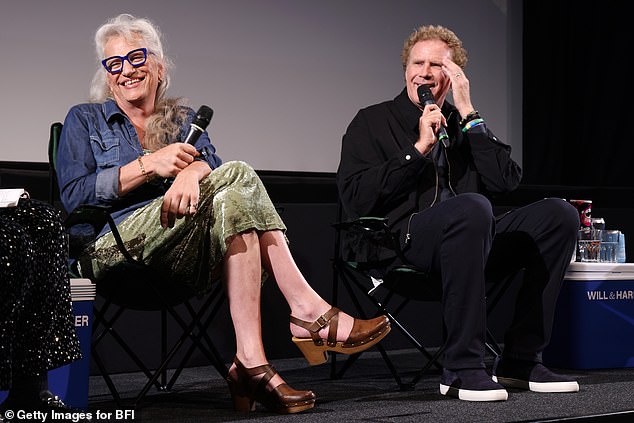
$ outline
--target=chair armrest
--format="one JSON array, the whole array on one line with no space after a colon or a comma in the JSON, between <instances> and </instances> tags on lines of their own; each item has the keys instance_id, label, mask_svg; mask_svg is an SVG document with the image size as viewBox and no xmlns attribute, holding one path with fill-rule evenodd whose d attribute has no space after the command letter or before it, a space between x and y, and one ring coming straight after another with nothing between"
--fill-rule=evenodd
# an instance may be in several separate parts
<instances>
[{"instance_id":1,"label":"chair armrest","mask_svg":"<svg viewBox=\"0 0 634 423\"><path fill-rule=\"evenodd\" d=\"M357 244L362 239L367 246L373 245L380 248L391 250L395 255L404 260L402 251L399 243L395 236L392 232L387 223L388 219L383 217L369 216L363 216L358 218L335 223L332 225L339 234L346 233L353 237L357 238Z\"/></svg>"},{"instance_id":2,"label":"chair armrest","mask_svg":"<svg viewBox=\"0 0 634 423\"><path fill-rule=\"evenodd\" d=\"M364 230L372 232L389 232L389 228L387 225L387 218L378 217L370 216L365 216L360 218L334 223L333 226L335 229L344 231L357 230Z\"/></svg>"},{"instance_id":3,"label":"chair armrest","mask_svg":"<svg viewBox=\"0 0 634 423\"><path fill-rule=\"evenodd\" d=\"M81 205L74 210L68 217L65 222L66 227L70 227L81 224L90 224L98 232L107 224L112 233L119 250L128 262L138 264L142 264L138 260L134 259L125 246L122 239L115 222L111 215L109 207L97 205Z\"/></svg>"},{"instance_id":4,"label":"chair armrest","mask_svg":"<svg viewBox=\"0 0 634 423\"><path fill-rule=\"evenodd\" d=\"M89 224L100 229L108 223L108 217L110 217L110 210L107 206L91 205L82 205L73 210L72 213L67 218L65 222L66 226L69 227L81 224Z\"/></svg>"}]
</instances>

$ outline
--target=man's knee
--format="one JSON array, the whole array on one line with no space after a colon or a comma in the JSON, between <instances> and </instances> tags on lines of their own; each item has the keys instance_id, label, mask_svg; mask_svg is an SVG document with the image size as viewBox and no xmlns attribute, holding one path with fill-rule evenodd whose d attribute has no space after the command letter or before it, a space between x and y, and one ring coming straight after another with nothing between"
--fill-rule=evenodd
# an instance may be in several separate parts
<instances>
[{"instance_id":1,"label":"man's knee","mask_svg":"<svg viewBox=\"0 0 634 423\"><path fill-rule=\"evenodd\" d=\"M494 224L494 218L491 203L487 198L480 194L466 193L440 204L446 206L445 213L443 217L444 224L443 225L445 233L451 228L458 231L461 234L471 239L479 239L493 236Z\"/></svg>"},{"instance_id":2,"label":"man's knee","mask_svg":"<svg viewBox=\"0 0 634 423\"><path fill-rule=\"evenodd\" d=\"M546 219L545 222L551 225L563 234L566 234L572 237L576 237L580 225L579 214L576 208L566 201L558 198L548 198L543 200L542 201L542 216Z\"/></svg>"},{"instance_id":3,"label":"man's knee","mask_svg":"<svg viewBox=\"0 0 634 423\"><path fill-rule=\"evenodd\" d=\"M460 201L458 208L462 213L462 217L468 221L471 225L490 227L493 221L493 215L492 206L489 200L484 195L472 193L467 193L456 197L456 200Z\"/></svg>"}]
</instances>

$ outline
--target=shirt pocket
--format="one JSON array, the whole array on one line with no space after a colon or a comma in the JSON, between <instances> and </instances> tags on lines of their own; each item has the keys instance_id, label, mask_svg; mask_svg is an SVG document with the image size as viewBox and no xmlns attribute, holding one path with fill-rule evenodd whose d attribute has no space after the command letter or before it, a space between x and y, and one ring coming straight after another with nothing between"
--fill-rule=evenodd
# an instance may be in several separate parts
<instances>
[{"instance_id":1,"label":"shirt pocket","mask_svg":"<svg viewBox=\"0 0 634 423\"><path fill-rule=\"evenodd\" d=\"M113 165L118 164L120 156L120 139L116 135L107 133L100 137L91 136L91 147L98 167L109 167Z\"/></svg>"}]
</instances>

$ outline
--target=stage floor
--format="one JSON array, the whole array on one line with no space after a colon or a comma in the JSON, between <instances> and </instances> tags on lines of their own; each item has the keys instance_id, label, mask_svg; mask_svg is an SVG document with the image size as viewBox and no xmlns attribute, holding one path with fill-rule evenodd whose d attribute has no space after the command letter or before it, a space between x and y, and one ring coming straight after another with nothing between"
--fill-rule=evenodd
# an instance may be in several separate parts
<instances>
[{"instance_id":1,"label":"stage floor","mask_svg":"<svg viewBox=\"0 0 634 423\"><path fill-rule=\"evenodd\" d=\"M330 363L309 368L303 359L270 360L290 385L297 389L311 389L317 394L316 407L304 413L291 416L281 416L270 413L259 406L254 413L234 413L226 383L212 367L189 368L184 371L171 392L157 392L154 388L135 411L135 421L154 422L204 422L263 421L323 422L327 421L366 422L549 422L559 421L573 422L599 422L634 421L634 369L570 370L564 372L576 377L580 384L580 392L572 394L541 394L523 391L509 391L509 401L493 403L479 403L460 401L439 395L439 370L433 370L423 376L413 391L400 391L378 351L364 353L340 380L330 379ZM89 410L113 410L117 408L107 392L107 388L100 376L90 376ZM114 377L124 397L132 398L144 383L143 374L121 374ZM414 372L422 358L414 349L389 352L402 372Z\"/></svg>"}]
</instances>

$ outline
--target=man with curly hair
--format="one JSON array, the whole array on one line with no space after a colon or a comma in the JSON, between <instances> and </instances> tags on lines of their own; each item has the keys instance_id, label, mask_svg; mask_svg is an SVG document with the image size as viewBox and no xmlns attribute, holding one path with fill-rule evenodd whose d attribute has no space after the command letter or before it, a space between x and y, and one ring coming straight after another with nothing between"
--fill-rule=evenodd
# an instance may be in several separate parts
<instances>
[{"instance_id":1,"label":"man with curly hair","mask_svg":"<svg viewBox=\"0 0 634 423\"><path fill-rule=\"evenodd\" d=\"M407 260L440 280L443 288L442 312L446 330L440 393L472 401L507 400L506 386L541 392L576 392L579 388L577 381L554 373L542 365L542 352L549 342L557 295L575 245L579 223L577 211L569 203L552 197L495 217L488 195L510 192L518 187L521 177L521 168L511 157L511 147L497 139L471 102L469 78L465 74L467 54L456 34L444 26L418 27L405 42L402 53L405 87L394 99L361 109L349 125L343 139L337 182L344 210L349 217L384 216L400 241ZM492 378L487 372L484 364L486 323L485 285L504 282L522 271L523 275L513 318L504 338L504 354L495 361ZM445 101L451 89L454 104Z\"/></svg>"}]
</instances>

